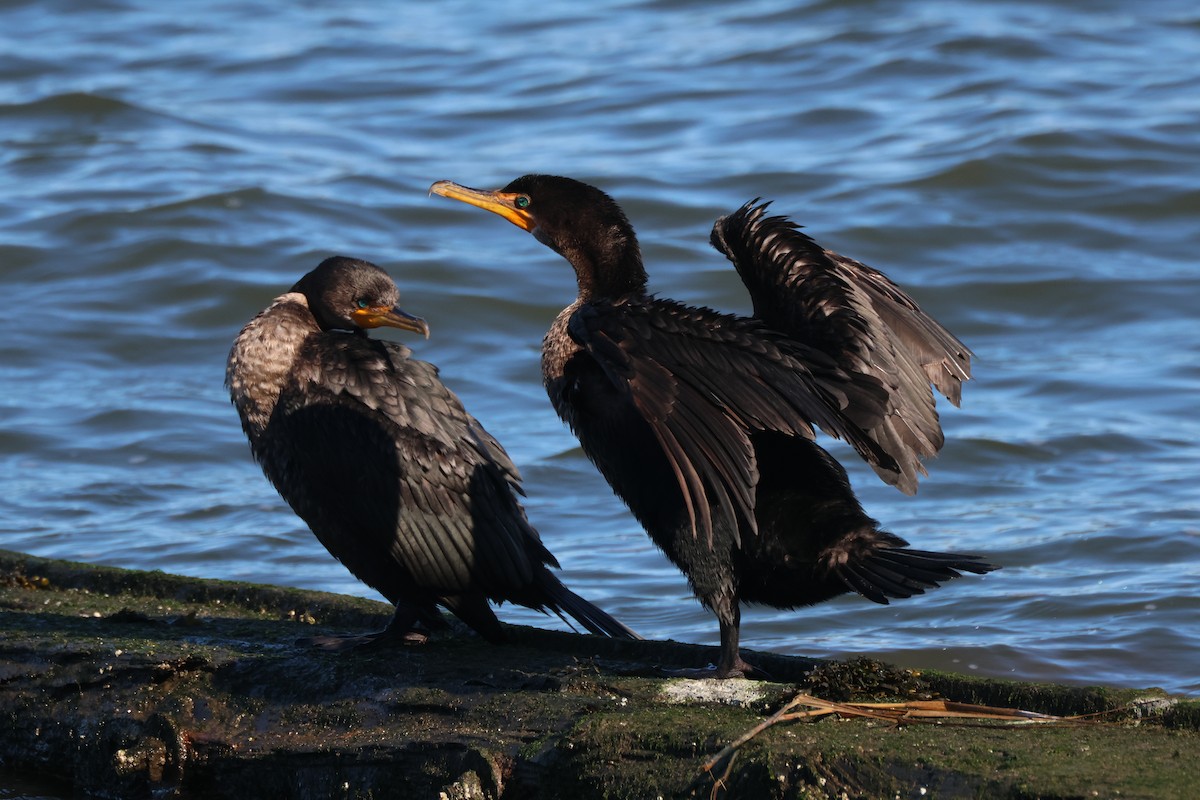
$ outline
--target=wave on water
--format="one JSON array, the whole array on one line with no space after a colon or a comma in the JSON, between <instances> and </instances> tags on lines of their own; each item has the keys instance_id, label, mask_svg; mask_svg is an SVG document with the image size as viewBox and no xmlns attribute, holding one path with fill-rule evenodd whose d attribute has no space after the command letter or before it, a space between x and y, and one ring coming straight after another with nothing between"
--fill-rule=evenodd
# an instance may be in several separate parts
<instances>
[{"instance_id":1,"label":"wave on water","mask_svg":"<svg viewBox=\"0 0 1200 800\"><path fill-rule=\"evenodd\" d=\"M1196 481L1200 371L1195 221L1200 213L1195 3L1089 5L998 1L955 5L919 0L888 10L866 0L766 1L699 11L675 0L624 3L620 14L553 0L528 13L461 3L425 4L391 16L370 5L216 5L181 17L176 8L132 0L50 16L34 3L0 8L0 273L7 303L0 325L0 455L6 491L0 501L1 545L48 556L368 594L291 515L252 461L222 383L225 355L240 325L324 257L337 253L376 261L398 278L405 305L431 321L433 337L412 344L506 447L527 476L529 514L564 567L564 581L648 635L715 643L716 625L584 457L545 400L538 363L541 334L574 295L574 275L562 259L513 227L426 195L438 178L495 188L528 171L566 174L600 185L624 206L638 231L655 292L744 314L747 292L707 239L714 218L760 196L826 246L886 271L976 351L976 372L961 409L941 408L948 441L916 498L901 497L835 443L870 514L917 546L980 552L1005 567L884 610L851 597L803 611L749 610L745 645L808 655L866 653L908 664L1083 683L1110 682L1200 693L1196 584L1200 571L1200 490ZM504 618L547 627L556 621L505 606Z\"/></svg>"}]
</instances>

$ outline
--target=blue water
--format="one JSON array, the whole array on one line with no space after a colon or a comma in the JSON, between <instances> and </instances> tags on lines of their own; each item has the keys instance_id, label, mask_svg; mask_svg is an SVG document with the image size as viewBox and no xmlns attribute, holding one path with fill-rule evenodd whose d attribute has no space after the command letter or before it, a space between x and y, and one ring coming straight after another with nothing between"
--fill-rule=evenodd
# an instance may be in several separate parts
<instances>
[{"instance_id":1,"label":"blue water","mask_svg":"<svg viewBox=\"0 0 1200 800\"><path fill-rule=\"evenodd\" d=\"M638 229L656 292L742 313L750 306L736 276L706 242L713 219L755 196L770 198L823 244L886 271L974 349L978 361L961 410L942 408L947 445L915 499L899 495L837 444L868 512L921 548L979 552L1005 568L887 608L849 597L798 613L756 609L744 617L744 646L813 656L865 654L909 665L1024 678L1200 691L1200 420L1200 91L1200 12L1193 3L758 1L713 9L682 2L491 4L173 4L109 0L97 4L0 2L0 487L0 546L51 557L372 595L324 551L257 471L221 383L227 349L242 323L326 255L340 252L381 263L400 281L406 309L430 320L432 339L410 342L505 445L525 473L530 516L564 567L563 580L647 636L715 644L717 626L590 466L543 396L538 361L541 334L575 290L566 262L502 220L425 193L435 179L496 187L527 171L567 174L599 185L619 199ZM506 606L505 620L560 628L558 620Z\"/></svg>"}]
</instances>

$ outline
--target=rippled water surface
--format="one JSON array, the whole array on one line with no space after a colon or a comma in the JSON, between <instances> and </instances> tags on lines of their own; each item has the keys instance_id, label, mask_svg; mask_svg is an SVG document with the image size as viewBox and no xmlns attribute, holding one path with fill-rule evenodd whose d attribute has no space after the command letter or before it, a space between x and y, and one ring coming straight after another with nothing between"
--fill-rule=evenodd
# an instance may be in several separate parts
<instances>
[{"instance_id":1,"label":"rippled water surface","mask_svg":"<svg viewBox=\"0 0 1200 800\"><path fill-rule=\"evenodd\" d=\"M1117 683L1200 693L1200 420L1200 57L1200 13L1193 2L744 2L701 11L684 2L489 4L170 4L109 0L97 4L0 2L0 404L0 548L122 566L373 595L327 555L255 467L222 384L225 354L240 325L322 258L335 252L377 261L399 279L406 308L429 319L434 337L413 343L523 467L530 516L564 567L564 580L646 635L715 644L718 628L585 459L546 401L537 366L541 333L575 291L569 267L533 239L493 216L425 194L436 178L494 187L531 170L569 175L601 185L626 207L642 241L654 291L691 302L747 312L745 289L706 241L713 218L759 195L826 245L887 271L974 349L978 365L961 410L942 409L948 443L916 498L902 497L839 446L868 511L920 548L978 551L1005 569L884 608L850 596L800 613L755 609L743 619L746 647L812 655L869 654L906 664L1081 683ZM558 620L506 606L505 620L559 627Z\"/></svg>"}]
</instances>

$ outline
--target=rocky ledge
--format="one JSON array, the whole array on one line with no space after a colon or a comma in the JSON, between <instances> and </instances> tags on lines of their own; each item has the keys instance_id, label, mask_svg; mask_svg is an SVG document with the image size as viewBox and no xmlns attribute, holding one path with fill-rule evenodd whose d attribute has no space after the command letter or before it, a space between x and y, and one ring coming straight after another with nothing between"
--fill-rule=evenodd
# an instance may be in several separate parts
<instances>
[{"instance_id":1,"label":"rocky ledge","mask_svg":"<svg viewBox=\"0 0 1200 800\"><path fill-rule=\"evenodd\" d=\"M807 798L987 798L1193 797L1200 780L1200 702L1148 690L1042 685L900 669L874 661L824 662L756 653L753 660L780 683L690 681L662 676L661 667L697 665L711 658L712 649L669 642L624 642L511 626L513 644L495 647L458 628L422 646L326 653L295 645L297 638L315 633L379 630L391 614L384 604L336 595L93 566L0 551L0 769L55 777L75 796L113 797L432 798L653 798L690 797ZM838 702L895 700L891 717L840 712L777 722L747 736L800 692ZM1062 716L1093 715L1069 720L1026 715L1021 722L975 715L905 713L937 699Z\"/></svg>"}]
</instances>

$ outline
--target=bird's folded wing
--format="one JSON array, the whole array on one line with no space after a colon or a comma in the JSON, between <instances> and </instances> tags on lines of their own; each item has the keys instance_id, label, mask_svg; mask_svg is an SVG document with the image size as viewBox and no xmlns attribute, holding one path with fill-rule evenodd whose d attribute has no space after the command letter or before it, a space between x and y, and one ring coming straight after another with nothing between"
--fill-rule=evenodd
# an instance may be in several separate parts
<instances>
[{"instance_id":1,"label":"bird's folded wing","mask_svg":"<svg viewBox=\"0 0 1200 800\"><path fill-rule=\"evenodd\" d=\"M528 585L537 562L554 563L525 516L514 490L519 488L519 474L503 450L463 408L457 397L438 379L435 366L401 357L408 352L395 345L360 339L347 345L336 357L327 352L320 365L325 372L339 371L340 379L314 381L312 386L338 386L338 392L284 392L274 421L275 437L291 461L298 485L285 495L290 503L313 504L305 495L322 497L327 508L311 510L317 514L339 513L358 535L375 540L425 586L445 595L473 588L497 595ZM292 397L303 399L303 407L290 408Z\"/></svg>"}]
</instances>

